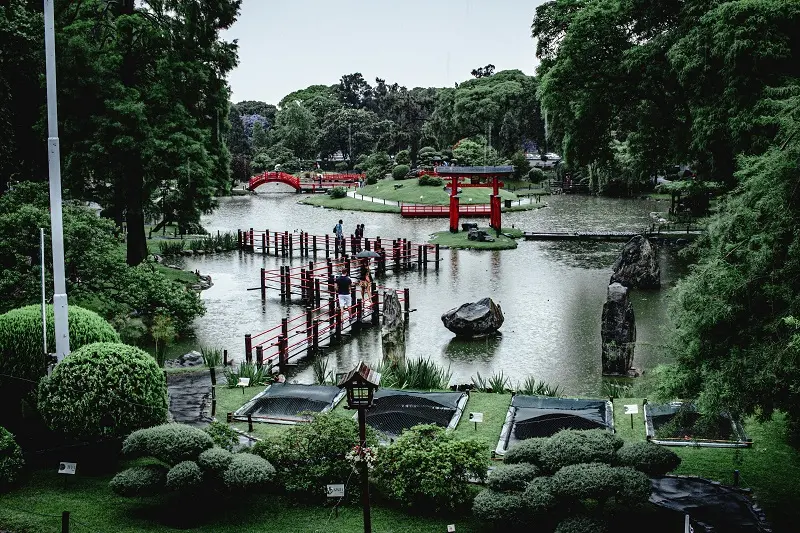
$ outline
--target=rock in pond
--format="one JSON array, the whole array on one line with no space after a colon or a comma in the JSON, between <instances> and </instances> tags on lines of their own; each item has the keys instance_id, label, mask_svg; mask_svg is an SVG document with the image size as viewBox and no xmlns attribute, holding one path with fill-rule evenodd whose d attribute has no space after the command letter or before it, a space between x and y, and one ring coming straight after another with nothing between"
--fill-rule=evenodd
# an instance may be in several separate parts
<instances>
[{"instance_id":1,"label":"rock in pond","mask_svg":"<svg viewBox=\"0 0 800 533\"><path fill-rule=\"evenodd\" d=\"M441 318L445 327L460 337L482 337L495 332L501 327L504 321L504 317L500 306L488 297L473 303L466 303L457 308L452 309L443 314Z\"/></svg>"},{"instance_id":2,"label":"rock in pond","mask_svg":"<svg viewBox=\"0 0 800 533\"><path fill-rule=\"evenodd\" d=\"M631 374L636 337L636 329L634 311L628 296L628 289L619 283L614 283L608 286L607 301L603 306L601 330L602 350L602 375L625 376Z\"/></svg>"},{"instance_id":3,"label":"rock in pond","mask_svg":"<svg viewBox=\"0 0 800 533\"><path fill-rule=\"evenodd\" d=\"M660 288L660 270L656 254L656 247L652 245L648 239L641 235L636 235L627 242L612 268L614 272L611 277L610 284L619 283L628 288Z\"/></svg>"},{"instance_id":4,"label":"rock in pond","mask_svg":"<svg viewBox=\"0 0 800 533\"><path fill-rule=\"evenodd\" d=\"M494 242L495 240L486 230L474 229L470 229L468 233L468 240L472 240L480 242Z\"/></svg>"}]
</instances>

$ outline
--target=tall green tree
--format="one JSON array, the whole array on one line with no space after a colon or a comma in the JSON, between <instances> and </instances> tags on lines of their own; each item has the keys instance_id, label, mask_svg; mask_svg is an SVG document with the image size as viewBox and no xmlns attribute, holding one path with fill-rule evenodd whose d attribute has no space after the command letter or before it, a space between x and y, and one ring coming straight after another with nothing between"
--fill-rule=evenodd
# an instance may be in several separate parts
<instances>
[{"instance_id":1,"label":"tall green tree","mask_svg":"<svg viewBox=\"0 0 800 533\"><path fill-rule=\"evenodd\" d=\"M292 151L297 157L305 159L315 159L317 151L317 141L319 130L316 119L311 111L300 102L296 101L283 108L277 113L274 131L274 138L284 146Z\"/></svg>"}]
</instances>

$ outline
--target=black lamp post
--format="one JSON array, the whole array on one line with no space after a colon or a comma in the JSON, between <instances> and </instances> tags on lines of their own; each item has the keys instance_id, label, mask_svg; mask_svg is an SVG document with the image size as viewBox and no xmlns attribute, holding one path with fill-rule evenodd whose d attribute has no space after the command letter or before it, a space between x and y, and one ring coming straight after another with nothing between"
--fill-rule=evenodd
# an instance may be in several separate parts
<instances>
[{"instance_id":1,"label":"black lamp post","mask_svg":"<svg viewBox=\"0 0 800 533\"><path fill-rule=\"evenodd\" d=\"M368 468L364 456L366 445L366 426L365 411L373 405L374 390L378 390L381 374L369 368L364 362L360 362L356 367L339 380L338 387L346 390L348 409L356 409L358 413L359 433L359 450L362 466L361 476L362 480L362 500L364 527L364 533L371 533L370 503L368 477Z\"/></svg>"}]
</instances>

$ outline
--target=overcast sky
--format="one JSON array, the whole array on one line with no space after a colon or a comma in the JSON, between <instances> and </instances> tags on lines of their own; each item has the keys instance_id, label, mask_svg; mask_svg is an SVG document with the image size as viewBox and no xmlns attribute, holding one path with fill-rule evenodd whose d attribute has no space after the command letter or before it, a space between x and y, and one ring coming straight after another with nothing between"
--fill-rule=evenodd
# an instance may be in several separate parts
<instances>
[{"instance_id":1,"label":"overcast sky","mask_svg":"<svg viewBox=\"0 0 800 533\"><path fill-rule=\"evenodd\" d=\"M535 66L534 42L530 35L530 27L536 6L545 0L243 0L240 18L222 37L227 40L239 39L239 64L229 76L233 101L258 100L276 104L288 93L315 84L334 85L343 74L360 72L371 85L377 77L409 87L446 87L469 78L471 70L492 63L497 70L518 69L533 75Z\"/></svg>"}]
</instances>

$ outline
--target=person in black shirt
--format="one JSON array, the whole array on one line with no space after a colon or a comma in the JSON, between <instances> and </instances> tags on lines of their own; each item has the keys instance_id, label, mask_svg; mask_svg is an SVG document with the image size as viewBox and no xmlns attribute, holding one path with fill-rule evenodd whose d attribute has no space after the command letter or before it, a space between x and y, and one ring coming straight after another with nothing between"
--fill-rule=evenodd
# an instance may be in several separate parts
<instances>
[{"instance_id":1,"label":"person in black shirt","mask_svg":"<svg viewBox=\"0 0 800 533\"><path fill-rule=\"evenodd\" d=\"M343 320L346 313L349 319L350 313L350 308L352 304L351 297L351 292L352 281L342 269L335 281L339 306L342 311Z\"/></svg>"}]
</instances>

